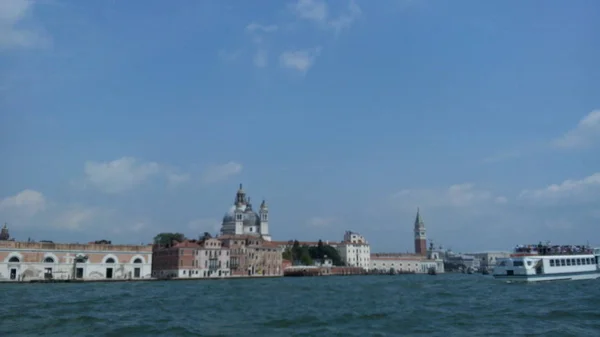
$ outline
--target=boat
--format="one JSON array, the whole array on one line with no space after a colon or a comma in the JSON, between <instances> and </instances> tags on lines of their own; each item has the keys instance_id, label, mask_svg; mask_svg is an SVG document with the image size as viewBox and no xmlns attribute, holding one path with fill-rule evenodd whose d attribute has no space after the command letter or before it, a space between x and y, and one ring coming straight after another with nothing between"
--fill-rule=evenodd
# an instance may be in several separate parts
<instances>
[{"instance_id":1,"label":"boat","mask_svg":"<svg viewBox=\"0 0 600 337\"><path fill-rule=\"evenodd\" d=\"M507 258L499 260L492 273L495 279L503 280L509 282L533 282L550 281L595 279L600 278L600 267L599 263L600 255L600 248L590 248L589 246L553 245L541 243L537 245L528 245L516 247L514 252Z\"/></svg>"},{"instance_id":2,"label":"boat","mask_svg":"<svg viewBox=\"0 0 600 337\"><path fill-rule=\"evenodd\" d=\"M428 269L428 274L431 275L437 275L437 272L435 267L431 267L429 268Z\"/></svg>"}]
</instances>

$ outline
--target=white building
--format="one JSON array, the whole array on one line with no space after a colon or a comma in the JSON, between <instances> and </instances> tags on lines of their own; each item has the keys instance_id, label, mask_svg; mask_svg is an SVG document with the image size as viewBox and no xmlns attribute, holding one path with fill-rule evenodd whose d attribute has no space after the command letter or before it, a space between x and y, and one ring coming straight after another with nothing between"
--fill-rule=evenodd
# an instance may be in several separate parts
<instances>
[{"instance_id":1,"label":"white building","mask_svg":"<svg viewBox=\"0 0 600 337\"><path fill-rule=\"evenodd\" d=\"M343 241L335 247L339 254L341 259L347 266L364 268L365 270L369 270L370 266L370 259L371 255L370 251L370 247L366 239L358 233L350 231L346 231Z\"/></svg>"},{"instance_id":2,"label":"white building","mask_svg":"<svg viewBox=\"0 0 600 337\"><path fill-rule=\"evenodd\" d=\"M269 233L268 212L268 207L265 200L262 201L258 214L253 210L249 198L247 198L241 184L237 192L234 204L225 215L222 222L221 233L223 235L247 235L260 236L266 241L271 241L271 237Z\"/></svg>"},{"instance_id":3,"label":"white building","mask_svg":"<svg viewBox=\"0 0 600 337\"><path fill-rule=\"evenodd\" d=\"M120 279L142 279L151 277L152 255L152 246L146 246L101 244L63 244L48 242L34 242L0 241L0 281L26 281L50 279L56 279L60 280L71 279L89 280Z\"/></svg>"}]
</instances>

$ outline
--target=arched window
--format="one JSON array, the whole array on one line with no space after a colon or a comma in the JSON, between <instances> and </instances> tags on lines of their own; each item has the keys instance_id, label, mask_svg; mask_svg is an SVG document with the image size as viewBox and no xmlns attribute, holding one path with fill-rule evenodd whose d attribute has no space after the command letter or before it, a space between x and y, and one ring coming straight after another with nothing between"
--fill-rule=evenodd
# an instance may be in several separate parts
<instances>
[{"instance_id":1,"label":"arched window","mask_svg":"<svg viewBox=\"0 0 600 337\"><path fill-rule=\"evenodd\" d=\"M53 258L51 257L47 257L44 259L44 263L53 263L55 262Z\"/></svg>"},{"instance_id":2,"label":"arched window","mask_svg":"<svg viewBox=\"0 0 600 337\"><path fill-rule=\"evenodd\" d=\"M20 262L20 259L18 257L14 256L10 258L9 261L9 262L16 263Z\"/></svg>"},{"instance_id":3,"label":"arched window","mask_svg":"<svg viewBox=\"0 0 600 337\"><path fill-rule=\"evenodd\" d=\"M115 260L111 257L112 258L108 258L105 263L109 263L110 264L115 263Z\"/></svg>"},{"instance_id":4,"label":"arched window","mask_svg":"<svg viewBox=\"0 0 600 337\"><path fill-rule=\"evenodd\" d=\"M138 258L136 258L133 263L137 263L135 264L139 263L142 263L142 259Z\"/></svg>"}]
</instances>

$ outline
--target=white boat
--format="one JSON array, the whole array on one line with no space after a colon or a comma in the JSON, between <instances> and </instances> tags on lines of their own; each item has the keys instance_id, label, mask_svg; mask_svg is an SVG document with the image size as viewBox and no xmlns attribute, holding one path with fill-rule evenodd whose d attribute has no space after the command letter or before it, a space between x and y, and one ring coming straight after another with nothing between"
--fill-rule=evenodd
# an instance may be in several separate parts
<instances>
[{"instance_id":1,"label":"white boat","mask_svg":"<svg viewBox=\"0 0 600 337\"><path fill-rule=\"evenodd\" d=\"M553 246L540 244L518 247L515 251L509 258L499 260L493 271L493 277L497 279L509 282L530 282L595 279L600 278L600 267L599 263L600 255L600 248L591 248L584 246Z\"/></svg>"}]
</instances>

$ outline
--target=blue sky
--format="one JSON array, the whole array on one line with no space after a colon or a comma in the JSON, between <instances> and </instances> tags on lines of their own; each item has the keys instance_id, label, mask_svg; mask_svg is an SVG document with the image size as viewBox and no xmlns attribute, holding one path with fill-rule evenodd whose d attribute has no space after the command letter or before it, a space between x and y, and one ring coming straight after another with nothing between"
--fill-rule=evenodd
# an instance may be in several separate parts
<instances>
[{"instance_id":1,"label":"blue sky","mask_svg":"<svg viewBox=\"0 0 600 337\"><path fill-rule=\"evenodd\" d=\"M264 196L271 207L270 229L274 239L339 240L347 228L363 233L376 251L412 251L412 226L417 206L421 208L430 239L459 251L512 248L517 243L545 241L600 244L600 49L600 4L596 1L435 1L431 0L347 1L195 1L124 1L12 0L0 2L0 177L0 216L15 237L80 242L106 238L121 243L149 242L158 231L181 231L193 238L206 230L215 233L241 182L257 204Z\"/></svg>"}]
</instances>

